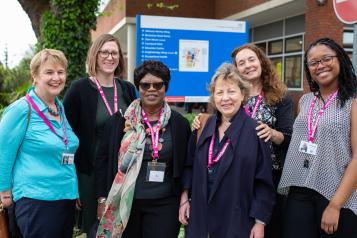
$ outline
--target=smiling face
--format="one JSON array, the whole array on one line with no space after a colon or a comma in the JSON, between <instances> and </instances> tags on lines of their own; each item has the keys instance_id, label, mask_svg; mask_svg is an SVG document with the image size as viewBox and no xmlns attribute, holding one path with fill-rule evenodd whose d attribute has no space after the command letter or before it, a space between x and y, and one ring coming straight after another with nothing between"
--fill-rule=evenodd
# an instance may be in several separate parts
<instances>
[{"instance_id":1,"label":"smiling face","mask_svg":"<svg viewBox=\"0 0 357 238\"><path fill-rule=\"evenodd\" d=\"M104 43L102 47L100 49L97 56L97 74L107 74L115 76L114 75L115 69L116 69L119 63L119 49L117 43L113 41L109 41L105 43Z\"/></svg>"},{"instance_id":2,"label":"smiling face","mask_svg":"<svg viewBox=\"0 0 357 238\"><path fill-rule=\"evenodd\" d=\"M313 47L309 50L307 57L307 62L310 74L312 79L318 84L320 88L338 88L338 78L340 71L340 67L338 59L336 56L336 52L324 45L320 44Z\"/></svg>"},{"instance_id":3,"label":"smiling face","mask_svg":"<svg viewBox=\"0 0 357 238\"><path fill-rule=\"evenodd\" d=\"M65 85L66 79L66 71L65 67L58 63L47 61L40 66L38 70L33 76L36 92L37 93L45 98L52 99L60 94L63 89Z\"/></svg>"},{"instance_id":4,"label":"smiling face","mask_svg":"<svg viewBox=\"0 0 357 238\"><path fill-rule=\"evenodd\" d=\"M230 119L236 114L241 106L244 97L237 83L230 79L225 80L221 78L218 78L215 83L215 88L213 94L213 99L215 106L220 113L221 113L224 118Z\"/></svg>"},{"instance_id":5,"label":"smiling face","mask_svg":"<svg viewBox=\"0 0 357 238\"><path fill-rule=\"evenodd\" d=\"M143 108L153 108L151 109L159 108L162 106L165 98L165 90L166 86L164 84L159 90L154 87L153 83L162 83L163 81L162 79L153 75L148 73L141 79L139 85L139 89L140 97ZM147 84L147 83L151 84L149 88L145 91L144 87L140 86L140 84Z\"/></svg>"},{"instance_id":6,"label":"smiling face","mask_svg":"<svg viewBox=\"0 0 357 238\"><path fill-rule=\"evenodd\" d=\"M235 59L236 65L240 75L243 79L249 81L249 82L260 81L261 76L262 72L261 64L255 52L249 49L243 49L236 54Z\"/></svg>"}]
</instances>

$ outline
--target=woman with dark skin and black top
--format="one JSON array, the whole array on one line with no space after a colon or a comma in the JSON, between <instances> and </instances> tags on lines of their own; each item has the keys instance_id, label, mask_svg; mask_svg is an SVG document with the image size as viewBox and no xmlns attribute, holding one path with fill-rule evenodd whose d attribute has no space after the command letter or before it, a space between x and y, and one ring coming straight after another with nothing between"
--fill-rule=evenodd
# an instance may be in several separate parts
<instances>
[{"instance_id":1,"label":"woman with dark skin and black top","mask_svg":"<svg viewBox=\"0 0 357 238\"><path fill-rule=\"evenodd\" d=\"M65 95L64 102L65 111L69 122L80 141L80 145L75 155L75 159L79 185L80 198L77 202L77 207L82 210L82 230L88 234L91 230L97 218L97 207L104 206L105 197L96 197L94 186L94 174L95 156L102 138L105 123L112 114L119 113L124 113L128 105L136 98L136 94L134 86L130 83L119 78L123 71L125 63L121 48L118 39L109 34L103 34L94 41L88 52L87 59L87 64L89 77L80 79L73 82ZM94 236L89 234L90 237Z\"/></svg>"},{"instance_id":2,"label":"woman with dark skin and black top","mask_svg":"<svg viewBox=\"0 0 357 238\"><path fill-rule=\"evenodd\" d=\"M191 132L188 121L165 102L165 95L169 85L170 77L170 71L161 61L145 61L134 71L134 83L140 94L140 99L133 101L126 111L124 118L118 115L110 120L106 128L108 133L103 141L97 158L96 181L97 191L107 197L106 208L100 221L97 236L102 237L149 238L154 237L177 238L180 226L178 221L179 201L181 190L181 180L188 142Z\"/></svg>"}]
</instances>

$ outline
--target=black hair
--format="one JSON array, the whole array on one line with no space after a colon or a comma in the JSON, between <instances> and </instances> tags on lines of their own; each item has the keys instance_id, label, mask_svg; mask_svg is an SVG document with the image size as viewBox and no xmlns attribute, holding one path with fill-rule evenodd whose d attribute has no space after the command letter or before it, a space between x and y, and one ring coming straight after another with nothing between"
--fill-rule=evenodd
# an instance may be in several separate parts
<instances>
[{"instance_id":1,"label":"black hair","mask_svg":"<svg viewBox=\"0 0 357 238\"><path fill-rule=\"evenodd\" d=\"M145 75L150 74L157 77L162 79L164 81L165 85L165 91L167 91L170 80L170 71L168 67L163 63L161 61L151 60L145 60L143 63L134 70L134 83L138 91L139 89L139 84L141 80L141 79L145 77Z\"/></svg>"},{"instance_id":2,"label":"black hair","mask_svg":"<svg viewBox=\"0 0 357 238\"><path fill-rule=\"evenodd\" d=\"M308 54L310 50L314 47L318 45L324 45L334 51L339 62L340 67L340 71L338 77L338 85L339 89L337 97L340 102L340 106L343 107L346 101L351 98L355 97L357 93L357 80L353 66L351 61L349 57L343 48L333 40L329 38L321 38L310 44L309 48L305 51L304 60L304 67L306 75L307 80L311 91L320 96L319 86L312 78L309 69L307 59Z\"/></svg>"}]
</instances>

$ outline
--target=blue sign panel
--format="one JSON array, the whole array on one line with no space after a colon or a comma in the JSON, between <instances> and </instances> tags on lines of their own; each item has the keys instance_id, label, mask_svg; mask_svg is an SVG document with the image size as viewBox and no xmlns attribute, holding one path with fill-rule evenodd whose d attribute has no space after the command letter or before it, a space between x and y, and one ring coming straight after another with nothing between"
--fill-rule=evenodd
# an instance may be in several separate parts
<instances>
[{"instance_id":1,"label":"blue sign panel","mask_svg":"<svg viewBox=\"0 0 357 238\"><path fill-rule=\"evenodd\" d=\"M136 64L139 65L145 60L159 60L166 64L170 69L171 73L171 80L169 89L167 93L168 99L172 101L201 102L207 101L208 97L208 84L216 69L224 62L231 62L230 54L234 48L248 42L248 26L246 22L238 21L216 20L207 19L187 18L152 16L137 15L136 22L136 33L137 39Z\"/></svg>"}]
</instances>

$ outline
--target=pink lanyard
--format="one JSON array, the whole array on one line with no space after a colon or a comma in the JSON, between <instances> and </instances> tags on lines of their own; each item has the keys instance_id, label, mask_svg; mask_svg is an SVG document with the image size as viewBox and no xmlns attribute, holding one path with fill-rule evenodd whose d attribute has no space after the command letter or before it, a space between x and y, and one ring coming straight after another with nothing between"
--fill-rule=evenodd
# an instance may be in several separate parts
<instances>
[{"instance_id":1,"label":"pink lanyard","mask_svg":"<svg viewBox=\"0 0 357 238\"><path fill-rule=\"evenodd\" d=\"M308 140L309 142L313 142L314 141L314 137L317 127L319 121L321 117L327 108L332 102L336 97L338 92L338 88L336 91L329 96L327 101L325 105L319 111L314 124L313 126L312 119L313 109L318 97L319 96L315 96L313 100L310 105L310 109L309 109L307 122L308 124Z\"/></svg>"},{"instance_id":2,"label":"pink lanyard","mask_svg":"<svg viewBox=\"0 0 357 238\"><path fill-rule=\"evenodd\" d=\"M94 78L94 80L95 82L102 99L105 104L106 107L110 115L110 116L114 114L113 113L108 102L104 93L101 86L96 78ZM114 113L118 111L117 98L117 89L115 81L115 79L113 79L114 91Z\"/></svg>"},{"instance_id":3,"label":"pink lanyard","mask_svg":"<svg viewBox=\"0 0 357 238\"><path fill-rule=\"evenodd\" d=\"M208 157L208 169L211 169L213 164L219 161L223 155L225 151L230 143L231 139L230 141L229 137L221 150L216 157L216 158L213 159L213 150L215 137L215 133L214 133L211 139L211 141L209 146Z\"/></svg>"},{"instance_id":4,"label":"pink lanyard","mask_svg":"<svg viewBox=\"0 0 357 238\"><path fill-rule=\"evenodd\" d=\"M28 94L26 94L26 98L29 103L31 104L34 109L45 123L50 129L53 133L62 139L66 147L68 144L68 140L66 132L66 121L64 117L62 117L63 123L63 136L59 135L53 127L52 125L46 117L40 110L36 104Z\"/></svg>"},{"instance_id":5,"label":"pink lanyard","mask_svg":"<svg viewBox=\"0 0 357 238\"><path fill-rule=\"evenodd\" d=\"M255 119L254 118L259 107L262 101L262 96L260 93L259 95L256 102L254 107L253 110L251 117L251 118ZM248 116L250 116L249 106L248 103L245 106L245 111Z\"/></svg>"},{"instance_id":6,"label":"pink lanyard","mask_svg":"<svg viewBox=\"0 0 357 238\"><path fill-rule=\"evenodd\" d=\"M161 121L163 117L164 113L164 108L162 107L160 114L159 119L157 123L155 128L153 128L146 114L142 108L142 114L144 121L147 125L149 128L151 136L153 152L153 156L155 160L159 159L158 150L159 133L161 125Z\"/></svg>"}]
</instances>

